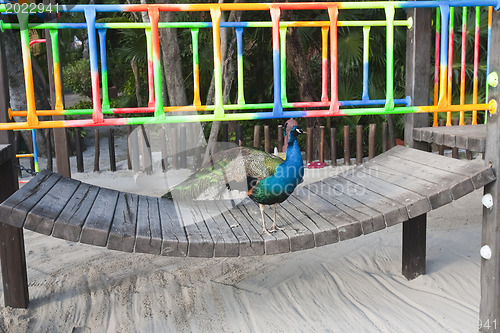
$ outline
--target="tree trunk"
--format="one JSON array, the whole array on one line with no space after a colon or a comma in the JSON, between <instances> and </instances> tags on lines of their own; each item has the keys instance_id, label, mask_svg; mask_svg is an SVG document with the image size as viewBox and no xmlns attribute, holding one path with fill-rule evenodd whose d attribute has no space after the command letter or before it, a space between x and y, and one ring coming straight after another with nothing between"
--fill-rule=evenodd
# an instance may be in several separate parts
<instances>
[{"instance_id":1,"label":"tree trunk","mask_svg":"<svg viewBox=\"0 0 500 333\"><path fill-rule=\"evenodd\" d=\"M236 48L236 35L233 30L231 41L228 47L228 33L221 34L221 55L223 66L223 103L225 104L229 103L229 99L231 90L236 73L236 67L233 58ZM217 141L218 135L220 129L221 123L220 121L214 121L212 125L203 162L204 166L209 160ZM229 17L229 21L234 21L238 22L241 21L242 11L231 11ZM211 99L213 99L213 89L211 95ZM214 81L214 77L212 77L212 84ZM236 0L235 3L240 1ZM222 29L223 31L227 29Z\"/></svg>"},{"instance_id":2,"label":"tree trunk","mask_svg":"<svg viewBox=\"0 0 500 333\"><path fill-rule=\"evenodd\" d=\"M23 66L21 54L22 54L19 38L15 35L18 30L5 30L2 37L5 38L6 58L9 81L10 106L12 110L26 110L27 108ZM47 110L51 109L49 99L48 92L43 89L45 80L38 75L39 71L33 70L33 76L35 95L35 105L38 110ZM41 130L37 130L38 146L38 155L46 155L45 138L45 133ZM31 131L22 131L21 133L26 143L30 141ZM34 67L38 66L35 59L32 57L32 63ZM25 121L16 117L15 121Z\"/></svg>"},{"instance_id":3,"label":"tree trunk","mask_svg":"<svg viewBox=\"0 0 500 333\"><path fill-rule=\"evenodd\" d=\"M139 75L139 70L137 62L134 57L134 59L130 62L134 77L135 85L135 91L137 102L137 106L142 106L142 97L140 92Z\"/></svg>"},{"instance_id":4,"label":"tree trunk","mask_svg":"<svg viewBox=\"0 0 500 333\"><path fill-rule=\"evenodd\" d=\"M165 73L168 94L170 105L176 106L187 105L188 103L184 83L184 78L182 72L181 55L177 35L177 29L160 29L159 35L162 54L163 65L163 69ZM175 20L175 13L173 12L160 11L160 22L170 22ZM168 4L173 2L170 0L157 0L157 3L162 4Z\"/></svg>"}]
</instances>

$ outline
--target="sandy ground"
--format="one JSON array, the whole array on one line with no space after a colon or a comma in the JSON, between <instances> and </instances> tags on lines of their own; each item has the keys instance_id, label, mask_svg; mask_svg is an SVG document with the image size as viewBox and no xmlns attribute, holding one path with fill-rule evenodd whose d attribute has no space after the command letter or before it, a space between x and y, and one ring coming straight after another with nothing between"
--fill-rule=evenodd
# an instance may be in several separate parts
<instances>
[{"instance_id":1,"label":"sandy ground","mask_svg":"<svg viewBox=\"0 0 500 333\"><path fill-rule=\"evenodd\" d=\"M476 192L430 213L427 241L427 274L409 282L401 274L401 225L376 233L324 247L289 254L259 257L211 259L177 258L123 253L77 243L73 243L25 231L30 301L28 309L4 308L3 297L0 301L0 332L303 332L308 331L331 332L475 332L477 328L480 293L481 200L482 190ZM153 194L160 194L164 189L157 173L152 176L139 175L123 170L116 173L73 173L74 177L90 183L141 193L145 187ZM307 174L309 181L338 172L338 169L328 168ZM187 175L187 171L176 171L178 180ZM93 165L87 158L85 168L90 169ZM86 154L93 154L91 147Z\"/></svg>"}]
</instances>

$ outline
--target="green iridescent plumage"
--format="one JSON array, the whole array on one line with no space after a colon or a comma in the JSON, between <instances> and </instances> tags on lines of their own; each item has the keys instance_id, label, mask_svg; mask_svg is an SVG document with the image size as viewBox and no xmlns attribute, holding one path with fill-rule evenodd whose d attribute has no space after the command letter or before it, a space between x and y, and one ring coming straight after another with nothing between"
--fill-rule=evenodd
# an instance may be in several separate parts
<instances>
[{"instance_id":1,"label":"green iridescent plumage","mask_svg":"<svg viewBox=\"0 0 500 333\"><path fill-rule=\"evenodd\" d=\"M246 192L251 199L259 204L263 223L263 233L269 233L265 225L264 205L274 205L274 217L271 232L282 229L276 226L276 205L286 200L292 193L298 184L302 182L304 174L304 164L296 137L304 131L299 127L295 125L288 135L288 145L285 161L278 157L256 149L239 147L220 152L214 155L210 164L202 168L163 196L170 199L177 200L220 199L227 190L237 190Z\"/></svg>"},{"instance_id":2,"label":"green iridescent plumage","mask_svg":"<svg viewBox=\"0 0 500 333\"><path fill-rule=\"evenodd\" d=\"M226 193L228 189L247 192L257 181L274 174L277 166L283 162L281 158L256 149L243 147L236 147L215 154L209 163L193 174L183 182L164 195L163 197L178 200L219 199Z\"/></svg>"}]
</instances>

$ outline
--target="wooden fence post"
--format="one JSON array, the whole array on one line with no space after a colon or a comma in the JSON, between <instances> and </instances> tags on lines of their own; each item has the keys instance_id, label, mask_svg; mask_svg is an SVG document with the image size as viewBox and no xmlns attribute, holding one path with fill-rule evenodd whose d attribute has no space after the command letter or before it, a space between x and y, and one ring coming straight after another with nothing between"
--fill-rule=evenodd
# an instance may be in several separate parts
<instances>
[{"instance_id":1,"label":"wooden fence post","mask_svg":"<svg viewBox=\"0 0 500 333\"><path fill-rule=\"evenodd\" d=\"M81 131L78 127L74 129L75 137L75 145L77 165L77 172L81 172L80 173L84 172L84 168L83 155L81 143ZM48 145L47 150L48 152L50 148Z\"/></svg>"},{"instance_id":2,"label":"wooden fence post","mask_svg":"<svg viewBox=\"0 0 500 333\"><path fill-rule=\"evenodd\" d=\"M243 127L242 125L238 123L237 127L236 136L237 145L241 147L244 146L243 137Z\"/></svg>"},{"instance_id":3,"label":"wooden fence post","mask_svg":"<svg viewBox=\"0 0 500 333\"><path fill-rule=\"evenodd\" d=\"M388 126L387 122L383 122L382 125L382 153L386 152L388 148Z\"/></svg>"},{"instance_id":4,"label":"wooden fence post","mask_svg":"<svg viewBox=\"0 0 500 333\"><path fill-rule=\"evenodd\" d=\"M345 125L344 128L344 164L348 166L349 164L350 166L350 143L349 130L350 130L348 125Z\"/></svg>"},{"instance_id":5,"label":"wooden fence post","mask_svg":"<svg viewBox=\"0 0 500 333\"><path fill-rule=\"evenodd\" d=\"M363 131L363 126L361 125L357 125L356 128L356 164L358 165L362 163L363 156L363 135L362 137Z\"/></svg>"},{"instance_id":6,"label":"wooden fence post","mask_svg":"<svg viewBox=\"0 0 500 333\"><path fill-rule=\"evenodd\" d=\"M45 129L45 136L47 151L47 162L46 169L50 171L53 171L53 164L52 157L53 159L52 152L52 139L51 137L52 133L51 129Z\"/></svg>"},{"instance_id":7,"label":"wooden fence post","mask_svg":"<svg viewBox=\"0 0 500 333\"><path fill-rule=\"evenodd\" d=\"M369 160L375 157L375 144L376 128L376 124L372 123L374 124L369 124L369 138L368 142L369 144L368 153L368 158Z\"/></svg>"},{"instance_id":8,"label":"wooden fence post","mask_svg":"<svg viewBox=\"0 0 500 333\"><path fill-rule=\"evenodd\" d=\"M325 128L324 126L320 126L320 139L319 158L319 162L324 163L324 154L325 146L324 142L325 138Z\"/></svg>"},{"instance_id":9,"label":"wooden fence post","mask_svg":"<svg viewBox=\"0 0 500 333\"><path fill-rule=\"evenodd\" d=\"M128 170L132 170L132 159L131 148L131 144L130 140L131 138L132 128L131 124L126 126L127 130L127 166Z\"/></svg>"},{"instance_id":10,"label":"wooden fence post","mask_svg":"<svg viewBox=\"0 0 500 333\"><path fill-rule=\"evenodd\" d=\"M94 130L94 145L95 149L94 156L94 172L98 172L100 169L99 163L100 157L100 139L99 130L100 129L96 128Z\"/></svg>"},{"instance_id":11,"label":"wooden fence post","mask_svg":"<svg viewBox=\"0 0 500 333\"><path fill-rule=\"evenodd\" d=\"M307 129L307 142L306 155L306 159L307 163L308 163L312 162L313 158L313 128L309 127Z\"/></svg>"},{"instance_id":12,"label":"wooden fence post","mask_svg":"<svg viewBox=\"0 0 500 333\"><path fill-rule=\"evenodd\" d=\"M283 125L278 125L277 142L277 144L278 152L282 152L283 148Z\"/></svg>"},{"instance_id":13,"label":"wooden fence post","mask_svg":"<svg viewBox=\"0 0 500 333\"><path fill-rule=\"evenodd\" d=\"M485 155L485 162L491 165L498 179L484 187L484 194L490 194L493 198L493 207L490 209L483 207L482 234L482 245L487 246L491 249L492 255L490 259L481 259L481 296L479 314L479 323L482 324L479 329L482 332L492 332L497 331L500 324L500 222L500 181L498 180L500 167L500 128L499 109L494 115L488 115L487 124L487 131ZM491 54L499 54L500 50L500 13L494 10L493 14L491 44ZM490 67L490 73L500 73L500 58L496 56L491 58ZM500 106L500 86L495 87L489 87L489 98L495 100Z\"/></svg>"},{"instance_id":14,"label":"wooden fence post","mask_svg":"<svg viewBox=\"0 0 500 333\"><path fill-rule=\"evenodd\" d=\"M336 142L336 128L332 127L331 129L330 127L330 138L331 160L331 164L332 166L336 166L337 164L337 160L336 162L337 157Z\"/></svg>"},{"instance_id":15,"label":"wooden fence post","mask_svg":"<svg viewBox=\"0 0 500 333\"><path fill-rule=\"evenodd\" d=\"M116 164L115 151L114 129L112 128L109 129L108 144L108 149L110 161L110 171L115 172L116 170Z\"/></svg>"},{"instance_id":16,"label":"wooden fence post","mask_svg":"<svg viewBox=\"0 0 500 333\"><path fill-rule=\"evenodd\" d=\"M260 148L261 144L260 143L260 132L261 126L259 125L255 125L254 128L254 140L253 147L256 148Z\"/></svg>"},{"instance_id":17,"label":"wooden fence post","mask_svg":"<svg viewBox=\"0 0 500 333\"><path fill-rule=\"evenodd\" d=\"M265 125L264 128L264 148L265 152L270 153L271 153L270 144L270 129L268 125Z\"/></svg>"}]
</instances>

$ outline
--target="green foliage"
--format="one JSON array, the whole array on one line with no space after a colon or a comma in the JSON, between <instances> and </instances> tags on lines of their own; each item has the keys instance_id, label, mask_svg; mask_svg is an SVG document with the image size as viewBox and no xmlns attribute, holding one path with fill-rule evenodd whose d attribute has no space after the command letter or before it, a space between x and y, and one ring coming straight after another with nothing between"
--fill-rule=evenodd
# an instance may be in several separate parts
<instances>
[{"instance_id":1,"label":"green foliage","mask_svg":"<svg viewBox=\"0 0 500 333\"><path fill-rule=\"evenodd\" d=\"M91 78L90 71L90 64L89 60L85 59L80 59L68 64L63 67L63 72L65 88L70 90L78 94L91 98L92 96Z\"/></svg>"},{"instance_id":2,"label":"green foliage","mask_svg":"<svg viewBox=\"0 0 500 333\"><path fill-rule=\"evenodd\" d=\"M82 100L70 107L67 107L68 110L75 109L91 109L93 108L92 101L88 100Z\"/></svg>"}]
</instances>

